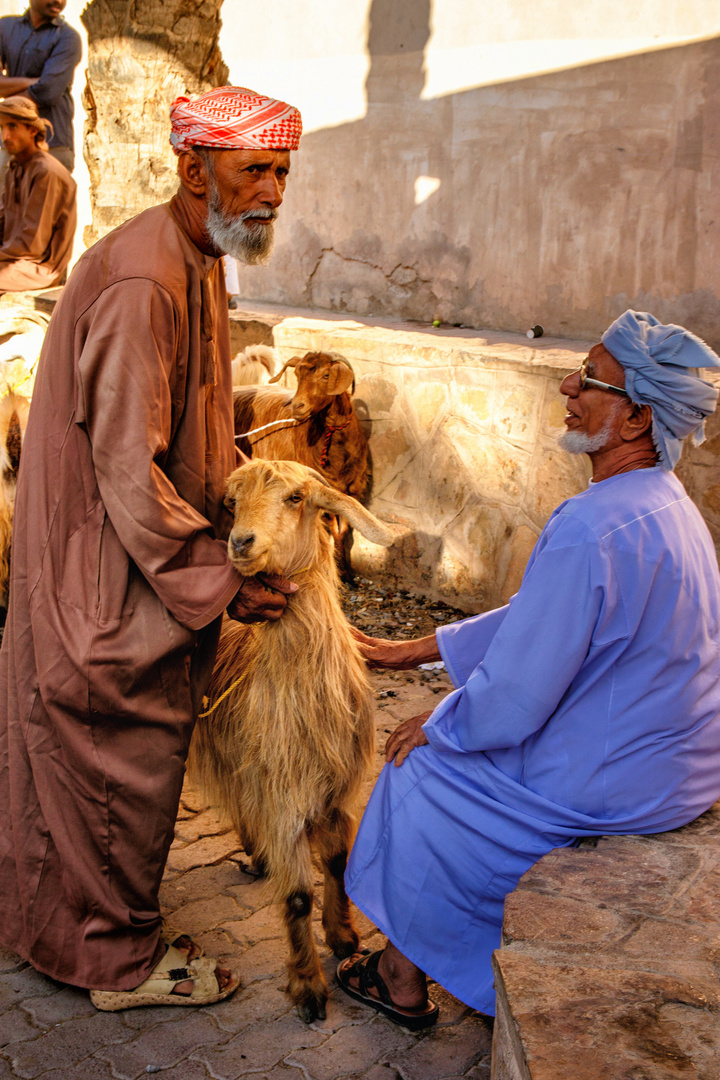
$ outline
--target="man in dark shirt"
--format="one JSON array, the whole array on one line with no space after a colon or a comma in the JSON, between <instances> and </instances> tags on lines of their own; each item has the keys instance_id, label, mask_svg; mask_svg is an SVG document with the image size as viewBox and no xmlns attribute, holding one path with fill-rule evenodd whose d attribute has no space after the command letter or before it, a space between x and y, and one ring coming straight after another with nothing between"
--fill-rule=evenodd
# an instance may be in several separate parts
<instances>
[{"instance_id":1,"label":"man in dark shirt","mask_svg":"<svg viewBox=\"0 0 720 1080\"><path fill-rule=\"evenodd\" d=\"M49 152L71 172L74 166L73 116L74 111L71 92L74 70L81 58L82 48L80 35L61 18L67 0L30 0L30 6L22 16L7 16L0 19L0 60L4 73L0 78L0 98L21 94L33 99L41 118L50 120L54 133L49 143Z\"/></svg>"}]
</instances>

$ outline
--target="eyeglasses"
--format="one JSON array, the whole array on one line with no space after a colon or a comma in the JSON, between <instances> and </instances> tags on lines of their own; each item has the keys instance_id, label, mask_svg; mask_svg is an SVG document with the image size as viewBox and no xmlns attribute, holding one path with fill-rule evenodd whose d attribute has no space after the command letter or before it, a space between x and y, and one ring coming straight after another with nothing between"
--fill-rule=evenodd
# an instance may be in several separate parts
<instances>
[{"instance_id":1,"label":"eyeglasses","mask_svg":"<svg viewBox=\"0 0 720 1080\"><path fill-rule=\"evenodd\" d=\"M621 395L627 397L629 396L625 390L614 385L606 383L590 377L588 377L586 373L590 357L586 357L583 361L579 369L580 383L580 389L584 390L588 387L592 387L613 392Z\"/></svg>"}]
</instances>

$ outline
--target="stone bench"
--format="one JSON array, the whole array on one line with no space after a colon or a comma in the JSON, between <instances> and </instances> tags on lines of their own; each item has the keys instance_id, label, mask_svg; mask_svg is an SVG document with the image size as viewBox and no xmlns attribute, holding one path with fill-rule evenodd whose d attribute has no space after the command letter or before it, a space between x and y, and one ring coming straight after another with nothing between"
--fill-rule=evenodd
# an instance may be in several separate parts
<instances>
[{"instance_id":1,"label":"stone bench","mask_svg":"<svg viewBox=\"0 0 720 1080\"><path fill-rule=\"evenodd\" d=\"M545 856L525 874L505 904L502 947L494 955L497 1001L491 1080L716 1080L720 1077L720 806L719 802L698 820L676 831L648 836L604 837L594 846L558 849Z\"/></svg>"}]
</instances>

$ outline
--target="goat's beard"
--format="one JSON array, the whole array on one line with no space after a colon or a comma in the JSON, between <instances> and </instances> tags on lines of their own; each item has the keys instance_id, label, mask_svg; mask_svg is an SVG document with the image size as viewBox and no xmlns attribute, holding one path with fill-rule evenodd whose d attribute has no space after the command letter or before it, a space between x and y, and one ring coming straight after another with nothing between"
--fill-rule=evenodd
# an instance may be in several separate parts
<instances>
[{"instance_id":1,"label":"goat's beard","mask_svg":"<svg viewBox=\"0 0 720 1080\"><path fill-rule=\"evenodd\" d=\"M609 440L612 434L613 426L612 419L608 421L596 435L592 436L580 432L568 431L559 436L558 443L561 448L571 454L590 454L602 450Z\"/></svg>"},{"instance_id":2,"label":"goat's beard","mask_svg":"<svg viewBox=\"0 0 720 1080\"><path fill-rule=\"evenodd\" d=\"M249 210L237 216L228 215L223 208L214 177L210 173L209 183L208 210L206 228L212 242L219 250L247 265L264 265L268 261L274 242L274 227L272 223L277 216L277 209L271 208ZM269 225L263 225L253 220L249 225L247 220L260 218L271 221Z\"/></svg>"}]
</instances>

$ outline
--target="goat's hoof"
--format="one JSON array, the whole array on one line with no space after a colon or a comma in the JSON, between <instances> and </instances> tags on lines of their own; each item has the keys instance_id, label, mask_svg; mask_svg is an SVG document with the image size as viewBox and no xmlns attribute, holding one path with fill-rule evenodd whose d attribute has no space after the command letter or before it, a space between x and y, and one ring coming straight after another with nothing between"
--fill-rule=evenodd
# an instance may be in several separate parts
<instances>
[{"instance_id":1,"label":"goat's hoof","mask_svg":"<svg viewBox=\"0 0 720 1080\"><path fill-rule=\"evenodd\" d=\"M334 955L340 960L346 959L358 951L359 947L359 941L357 937L353 940L336 942L331 946L333 950Z\"/></svg>"},{"instance_id":2,"label":"goat's hoof","mask_svg":"<svg viewBox=\"0 0 720 1080\"><path fill-rule=\"evenodd\" d=\"M326 943L333 952L336 957L341 960L349 957L359 951L359 937L353 926L349 926L340 931L337 927L334 931L326 931L325 937Z\"/></svg>"},{"instance_id":3,"label":"goat's hoof","mask_svg":"<svg viewBox=\"0 0 720 1080\"><path fill-rule=\"evenodd\" d=\"M301 1020L308 1024L316 1020L326 1020L326 998L313 995L305 999L296 1003L297 1013Z\"/></svg>"},{"instance_id":4,"label":"goat's hoof","mask_svg":"<svg viewBox=\"0 0 720 1080\"><path fill-rule=\"evenodd\" d=\"M238 866L241 871L253 879L258 879L264 877L266 873L265 869L262 863L258 861L251 863L244 861L238 861Z\"/></svg>"}]
</instances>

